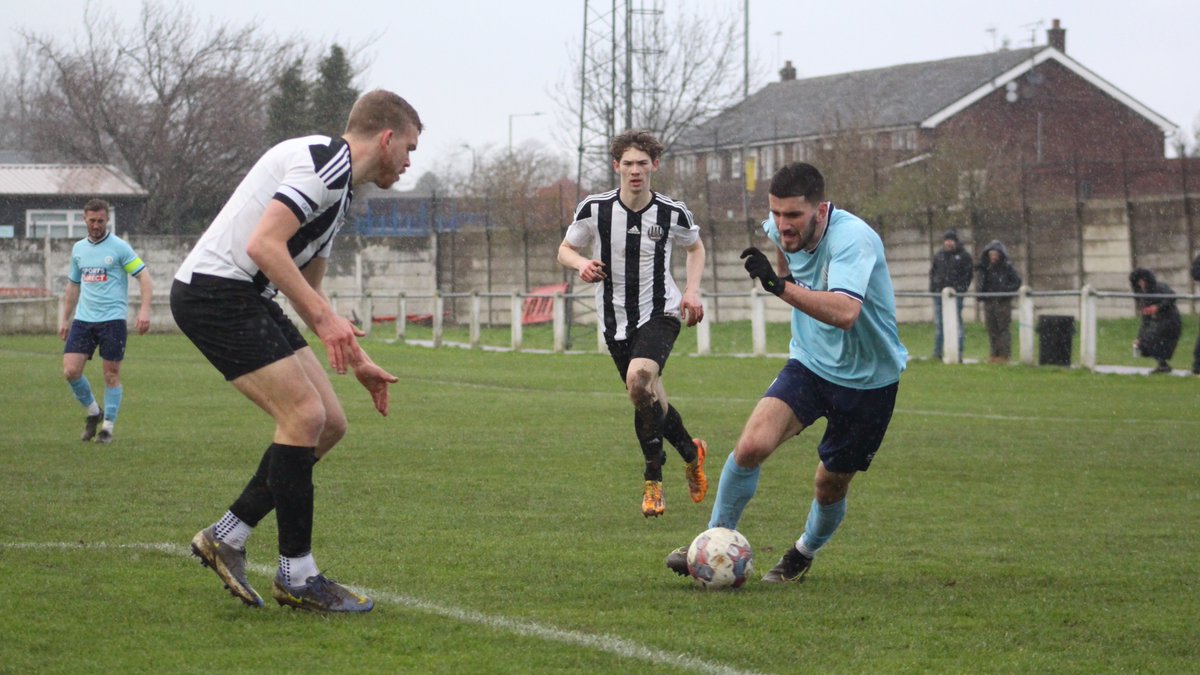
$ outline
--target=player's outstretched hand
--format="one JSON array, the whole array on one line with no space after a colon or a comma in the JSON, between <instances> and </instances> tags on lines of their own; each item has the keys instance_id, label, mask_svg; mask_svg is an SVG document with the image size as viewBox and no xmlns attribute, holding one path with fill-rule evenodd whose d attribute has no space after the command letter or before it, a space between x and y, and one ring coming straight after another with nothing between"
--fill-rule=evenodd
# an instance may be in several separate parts
<instances>
[{"instance_id":1,"label":"player's outstretched hand","mask_svg":"<svg viewBox=\"0 0 1200 675\"><path fill-rule=\"evenodd\" d=\"M777 296L781 295L785 285L778 276L767 256L756 247L749 247L742 252L740 256L744 261L744 266L750 277L759 281L765 290Z\"/></svg>"},{"instance_id":2,"label":"player's outstretched hand","mask_svg":"<svg viewBox=\"0 0 1200 675\"><path fill-rule=\"evenodd\" d=\"M371 395L376 410L383 416L387 416L389 399L388 385L397 383L398 379L368 359L354 367L354 373L359 382Z\"/></svg>"},{"instance_id":3,"label":"player's outstretched hand","mask_svg":"<svg viewBox=\"0 0 1200 675\"><path fill-rule=\"evenodd\" d=\"M366 361L365 356L357 342L356 331L360 333L348 319L329 312L316 322L313 327L326 349L330 365L338 374L345 374L350 364Z\"/></svg>"}]
</instances>

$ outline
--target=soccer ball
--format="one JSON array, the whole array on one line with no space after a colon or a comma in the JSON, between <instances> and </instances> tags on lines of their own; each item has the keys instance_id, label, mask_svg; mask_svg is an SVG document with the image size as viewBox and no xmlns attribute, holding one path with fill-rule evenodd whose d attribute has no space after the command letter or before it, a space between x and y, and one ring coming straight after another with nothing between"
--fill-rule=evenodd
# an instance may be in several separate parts
<instances>
[{"instance_id":1,"label":"soccer ball","mask_svg":"<svg viewBox=\"0 0 1200 675\"><path fill-rule=\"evenodd\" d=\"M741 533L727 528L717 527L704 531L694 539L688 550L687 556L688 570L697 585L705 589L739 588L753 572L753 554L750 544Z\"/></svg>"}]
</instances>

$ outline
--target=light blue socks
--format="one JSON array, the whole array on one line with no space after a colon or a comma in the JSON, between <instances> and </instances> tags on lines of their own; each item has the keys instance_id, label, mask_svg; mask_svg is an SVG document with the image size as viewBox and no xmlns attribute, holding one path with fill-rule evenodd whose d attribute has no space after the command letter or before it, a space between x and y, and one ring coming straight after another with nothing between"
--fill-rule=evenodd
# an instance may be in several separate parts
<instances>
[{"instance_id":1,"label":"light blue socks","mask_svg":"<svg viewBox=\"0 0 1200 675\"><path fill-rule=\"evenodd\" d=\"M104 406L104 418L106 422L115 423L122 400L123 394L123 386L118 386L114 388L106 387L105 391Z\"/></svg>"},{"instance_id":2,"label":"light blue socks","mask_svg":"<svg viewBox=\"0 0 1200 675\"><path fill-rule=\"evenodd\" d=\"M95 401L89 382L86 376L82 376L76 380L68 382L76 398L85 408L89 408L94 405Z\"/></svg>"},{"instance_id":3,"label":"light blue socks","mask_svg":"<svg viewBox=\"0 0 1200 675\"><path fill-rule=\"evenodd\" d=\"M831 538L844 518L848 501L844 498L838 502L824 507L814 498L803 534L796 544L797 549L806 556L811 557Z\"/></svg>"},{"instance_id":4,"label":"light blue socks","mask_svg":"<svg viewBox=\"0 0 1200 675\"><path fill-rule=\"evenodd\" d=\"M746 506L755 493L759 479L761 467L749 469L737 465L732 452L727 458L720 476L709 527L723 527L735 529Z\"/></svg>"}]
</instances>

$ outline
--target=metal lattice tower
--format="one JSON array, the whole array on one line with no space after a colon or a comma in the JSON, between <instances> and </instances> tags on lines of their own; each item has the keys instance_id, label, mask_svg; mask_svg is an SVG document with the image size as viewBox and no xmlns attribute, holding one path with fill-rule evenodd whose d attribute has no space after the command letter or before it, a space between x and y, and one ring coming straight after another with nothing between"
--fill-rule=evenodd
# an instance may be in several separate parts
<instances>
[{"instance_id":1,"label":"metal lattice tower","mask_svg":"<svg viewBox=\"0 0 1200 675\"><path fill-rule=\"evenodd\" d=\"M654 32L644 24L661 18L660 0L584 0L584 18L580 61L577 184L581 190L586 176L593 172L597 175L608 175L607 141L622 130L634 127L636 120L636 93L640 92L635 82L634 60L652 57L659 52L653 46L644 44L646 37Z\"/></svg>"}]
</instances>

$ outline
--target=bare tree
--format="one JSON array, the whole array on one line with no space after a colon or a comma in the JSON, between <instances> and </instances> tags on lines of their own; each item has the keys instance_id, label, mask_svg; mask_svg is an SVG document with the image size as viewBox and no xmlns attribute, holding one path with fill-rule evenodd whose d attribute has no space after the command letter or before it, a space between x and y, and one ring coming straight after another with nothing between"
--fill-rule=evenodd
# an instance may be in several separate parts
<instances>
[{"instance_id":1,"label":"bare tree","mask_svg":"<svg viewBox=\"0 0 1200 675\"><path fill-rule=\"evenodd\" d=\"M589 42L586 56L581 48L574 49L568 79L559 83L555 97L563 119L571 120L571 138L579 132L581 100L584 107L583 121L586 153L584 181L607 181L610 175L606 140L626 128L626 108L633 127L652 130L668 148L688 129L702 123L741 99L743 86L742 39L741 19L732 3L724 14L700 14L698 9L681 2L667 10L656 9L634 11L625 3L631 29L627 37L623 10L615 23L615 40ZM631 67L625 68L627 48Z\"/></svg>"},{"instance_id":2,"label":"bare tree","mask_svg":"<svg viewBox=\"0 0 1200 675\"><path fill-rule=\"evenodd\" d=\"M290 44L262 35L258 26L200 25L183 5L172 7L146 1L136 25L125 27L89 8L85 13L82 36L62 44L53 37L21 32L28 60L17 80L15 121L24 149L48 160L114 164L125 170L151 193L143 217L144 231L182 232L199 230L215 214L242 175L266 147L267 100L274 90L274 77L296 58Z\"/></svg>"}]
</instances>

